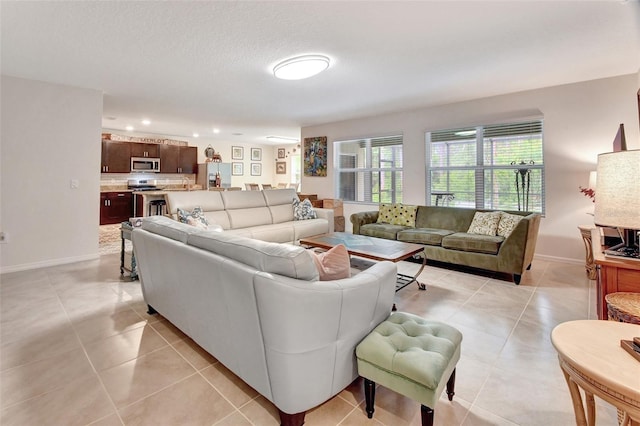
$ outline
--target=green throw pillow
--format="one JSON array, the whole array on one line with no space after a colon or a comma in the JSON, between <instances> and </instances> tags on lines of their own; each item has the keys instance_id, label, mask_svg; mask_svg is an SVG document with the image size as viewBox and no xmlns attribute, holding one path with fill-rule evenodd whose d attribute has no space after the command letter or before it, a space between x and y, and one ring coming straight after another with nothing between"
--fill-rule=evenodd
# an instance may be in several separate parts
<instances>
[{"instance_id":1,"label":"green throw pillow","mask_svg":"<svg viewBox=\"0 0 640 426\"><path fill-rule=\"evenodd\" d=\"M380 204L378 217L377 219L377 223L391 223L392 217L393 219L394 211L395 209L393 204Z\"/></svg>"},{"instance_id":2,"label":"green throw pillow","mask_svg":"<svg viewBox=\"0 0 640 426\"><path fill-rule=\"evenodd\" d=\"M386 223L394 225L398 225L411 227L415 227L415 219L418 206L398 204L380 204L379 212L378 216L377 223Z\"/></svg>"}]
</instances>

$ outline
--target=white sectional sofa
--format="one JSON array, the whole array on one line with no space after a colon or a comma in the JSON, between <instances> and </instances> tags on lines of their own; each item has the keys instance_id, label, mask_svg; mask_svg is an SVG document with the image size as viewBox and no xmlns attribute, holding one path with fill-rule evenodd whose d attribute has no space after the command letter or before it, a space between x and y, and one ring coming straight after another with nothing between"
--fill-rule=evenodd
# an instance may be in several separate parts
<instances>
[{"instance_id":1,"label":"white sectional sofa","mask_svg":"<svg viewBox=\"0 0 640 426\"><path fill-rule=\"evenodd\" d=\"M283 243L297 241L302 238L333 232L334 228L333 210L315 208L318 219L300 220L294 220L293 208L292 204L293 200L298 198L294 188L256 191L183 191L169 192L165 195L168 213L172 218L177 219L177 208L190 211L197 207L201 207L207 220L211 223L215 223L221 226L226 233L267 241Z\"/></svg>"},{"instance_id":2,"label":"white sectional sofa","mask_svg":"<svg viewBox=\"0 0 640 426\"><path fill-rule=\"evenodd\" d=\"M301 425L306 411L328 400L350 384L358 376L354 348L366 335L389 315L395 294L396 265L389 262L380 262L350 278L331 281L318 281L318 273L310 254L302 247L290 244L280 244L251 239L224 232L207 231L161 216L144 218L141 227L133 230L132 237L144 298L149 307L161 314L277 407L283 425ZM237 215L232 212L229 216L234 224L251 222L247 214ZM249 204L259 192L254 192L245 204ZM241 206L239 199L227 206Z\"/></svg>"}]
</instances>

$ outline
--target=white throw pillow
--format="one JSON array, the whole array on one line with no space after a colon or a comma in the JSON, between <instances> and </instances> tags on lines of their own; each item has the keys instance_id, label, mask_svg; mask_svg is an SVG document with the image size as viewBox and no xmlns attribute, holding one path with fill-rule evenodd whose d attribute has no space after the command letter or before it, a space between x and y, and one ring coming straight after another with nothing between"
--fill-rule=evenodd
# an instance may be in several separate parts
<instances>
[{"instance_id":1,"label":"white throw pillow","mask_svg":"<svg viewBox=\"0 0 640 426\"><path fill-rule=\"evenodd\" d=\"M488 235L495 236L497 231L498 226L502 213L503 212L476 212L467 233L473 234Z\"/></svg>"},{"instance_id":2,"label":"white throw pillow","mask_svg":"<svg viewBox=\"0 0 640 426\"><path fill-rule=\"evenodd\" d=\"M503 212L499 222L497 231L497 235L502 236L506 238L511 234L518 224L523 218L523 216L511 214Z\"/></svg>"},{"instance_id":3,"label":"white throw pillow","mask_svg":"<svg viewBox=\"0 0 640 426\"><path fill-rule=\"evenodd\" d=\"M295 220L301 220L316 219L317 217L316 213L313 208L313 206L309 200L310 199L306 199L302 202L297 199L293 199L293 212Z\"/></svg>"}]
</instances>

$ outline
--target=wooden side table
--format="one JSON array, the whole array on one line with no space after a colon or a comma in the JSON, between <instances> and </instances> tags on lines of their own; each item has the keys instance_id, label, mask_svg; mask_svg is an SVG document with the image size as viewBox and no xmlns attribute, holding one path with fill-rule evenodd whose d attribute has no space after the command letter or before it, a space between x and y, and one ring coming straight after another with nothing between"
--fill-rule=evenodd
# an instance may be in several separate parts
<instances>
[{"instance_id":1,"label":"wooden side table","mask_svg":"<svg viewBox=\"0 0 640 426\"><path fill-rule=\"evenodd\" d=\"M640 363L620 346L620 340L632 340L634 336L640 336L640 327L636 325L611 321L589 320L581 320L562 323L554 328L551 335L552 344L558 352L560 365L568 385L578 426L595 425L595 408L594 395L613 405L623 413L625 421L622 425L636 424L640 419ZM586 417L579 387L584 390L587 410Z\"/></svg>"},{"instance_id":2,"label":"wooden side table","mask_svg":"<svg viewBox=\"0 0 640 426\"><path fill-rule=\"evenodd\" d=\"M585 246L586 257L585 262L585 267L587 275L590 280L595 280L597 276L596 264L595 264L594 260L592 242L592 231L594 228L590 226L578 226Z\"/></svg>"},{"instance_id":3,"label":"wooden side table","mask_svg":"<svg viewBox=\"0 0 640 426\"><path fill-rule=\"evenodd\" d=\"M608 319L607 306L605 299L606 295L610 293L621 292L640 292L640 261L607 256L603 255L603 249L600 243L600 237L597 229L592 230L592 247L594 259L597 270L597 313L599 319L604 320Z\"/></svg>"}]
</instances>

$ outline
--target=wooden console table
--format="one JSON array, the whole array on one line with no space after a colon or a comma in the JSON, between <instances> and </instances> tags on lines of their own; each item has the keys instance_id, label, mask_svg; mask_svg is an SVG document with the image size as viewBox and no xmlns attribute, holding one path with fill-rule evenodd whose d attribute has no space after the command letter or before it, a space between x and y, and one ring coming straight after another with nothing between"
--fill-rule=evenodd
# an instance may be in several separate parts
<instances>
[{"instance_id":1,"label":"wooden console table","mask_svg":"<svg viewBox=\"0 0 640 426\"><path fill-rule=\"evenodd\" d=\"M597 271L596 266L594 260L593 251L592 236L592 232L594 228L590 226L578 226L585 246L586 257L585 262L585 267L587 275L590 280L596 280L597 276Z\"/></svg>"},{"instance_id":2,"label":"wooden console table","mask_svg":"<svg viewBox=\"0 0 640 426\"><path fill-rule=\"evenodd\" d=\"M615 257L605 256L603 252L603 248L600 243L600 236L597 228L592 231L592 247L594 260L597 270L597 314L599 319L604 320L608 318L605 296L610 293L621 292L636 292L640 293L640 260L630 260Z\"/></svg>"}]
</instances>

